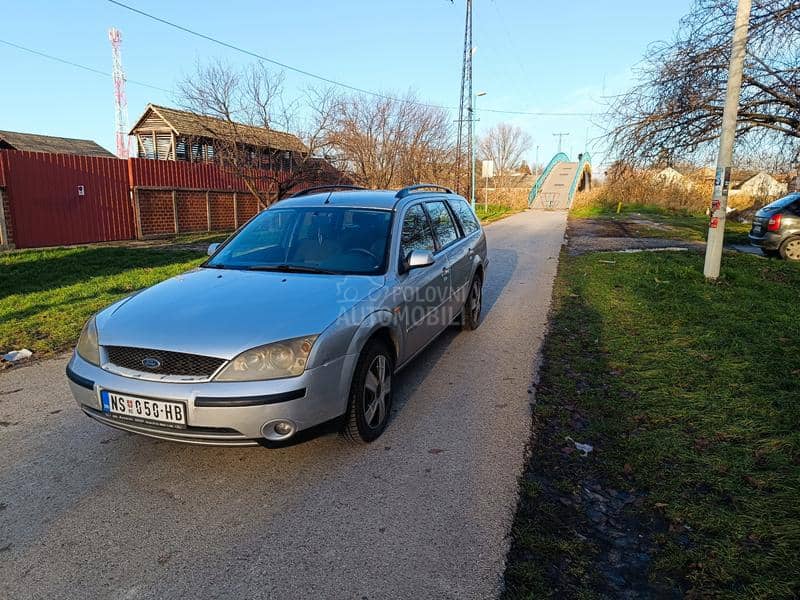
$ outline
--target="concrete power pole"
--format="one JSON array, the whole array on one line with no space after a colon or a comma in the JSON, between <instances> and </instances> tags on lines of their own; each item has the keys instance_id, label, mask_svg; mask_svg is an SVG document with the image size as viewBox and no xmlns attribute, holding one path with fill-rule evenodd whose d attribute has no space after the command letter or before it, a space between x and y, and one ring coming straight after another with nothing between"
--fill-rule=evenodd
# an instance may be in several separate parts
<instances>
[{"instance_id":1,"label":"concrete power pole","mask_svg":"<svg viewBox=\"0 0 800 600\"><path fill-rule=\"evenodd\" d=\"M569 133L553 133L553 137L558 137L558 152L559 154L562 150L562 142L563 138L570 135Z\"/></svg>"},{"instance_id":2,"label":"concrete power pole","mask_svg":"<svg viewBox=\"0 0 800 600\"><path fill-rule=\"evenodd\" d=\"M722 127L713 194L704 268L704 276L710 280L716 280L719 276L723 245L732 157L746 48L751 7L751 0L738 0L738 4L734 28L726 95L722 121Z\"/></svg>"}]
</instances>

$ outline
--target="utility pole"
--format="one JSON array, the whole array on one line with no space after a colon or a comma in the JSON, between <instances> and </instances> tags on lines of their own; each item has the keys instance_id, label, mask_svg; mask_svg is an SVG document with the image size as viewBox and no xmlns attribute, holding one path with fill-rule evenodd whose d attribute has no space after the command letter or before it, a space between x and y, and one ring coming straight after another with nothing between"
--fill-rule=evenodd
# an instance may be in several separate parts
<instances>
[{"instance_id":1,"label":"utility pole","mask_svg":"<svg viewBox=\"0 0 800 600\"><path fill-rule=\"evenodd\" d=\"M733 36L725 103L723 112L720 142L712 201L704 268L704 276L709 280L716 280L719 276L723 246L731 165L735 136L744 60L746 48L751 7L751 0L738 0Z\"/></svg>"},{"instance_id":2,"label":"utility pole","mask_svg":"<svg viewBox=\"0 0 800 600\"><path fill-rule=\"evenodd\" d=\"M540 145L536 145L535 155L534 176L538 178L539 164L539 151Z\"/></svg>"},{"instance_id":3,"label":"utility pole","mask_svg":"<svg viewBox=\"0 0 800 600\"><path fill-rule=\"evenodd\" d=\"M562 142L563 138L570 135L569 133L553 133L553 137L558 137L558 152L559 154L562 150Z\"/></svg>"},{"instance_id":4,"label":"utility pole","mask_svg":"<svg viewBox=\"0 0 800 600\"><path fill-rule=\"evenodd\" d=\"M475 131L476 113L477 97L485 96L487 92L479 92L474 97L472 105L472 112L470 122L470 201L473 212L475 209L476 182L476 175L475 173L476 167L475 160L476 162L475 150L476 144Z\"/></svg>"},{"instance_id":5,"label":"utility pole","mask_svg":"<svg viewBox=\"0 0 800 600\"><path fill-rule=\"evenodd\" d=\"M472 66L473 45L472 34L472 0L466 0L466 11L462 65L461 88L460 95L456 152L455 177L455 189L460 191L463 189L461 185L462 163L465 156L470 157L471 150L465 152L464 144L467 143L471 149L473 141L473 99Z\"/></svg>"}]
</instances>

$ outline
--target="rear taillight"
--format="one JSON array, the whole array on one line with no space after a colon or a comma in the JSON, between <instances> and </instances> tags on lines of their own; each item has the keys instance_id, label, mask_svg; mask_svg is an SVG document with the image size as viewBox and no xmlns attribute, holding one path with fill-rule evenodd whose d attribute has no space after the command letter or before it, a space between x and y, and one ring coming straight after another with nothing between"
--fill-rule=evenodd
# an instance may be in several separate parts
<instances>
[{"instance_id":1,"label":"rear taillight","mask_svg":"<svg viewBox=\"0 0 800 600\"><path fill-rule=\"evenodd\" d=\"M775 215L771 216L768 222L767 227L767 231L771 232L775 232L780 230L781 224L781 220L782 216L780 213Z\"/></svg>"}]
</instances>

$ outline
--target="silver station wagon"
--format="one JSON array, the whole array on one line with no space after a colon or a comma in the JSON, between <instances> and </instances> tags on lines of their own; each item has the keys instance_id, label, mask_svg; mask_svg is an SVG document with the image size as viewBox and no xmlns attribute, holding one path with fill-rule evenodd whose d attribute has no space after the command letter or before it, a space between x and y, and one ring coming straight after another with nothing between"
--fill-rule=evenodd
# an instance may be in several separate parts
<instances>
[{"instance_id":1,"label":"silver station wagon","mask_svg":"<svg viewBox=\"0 0 800 600\"><path fill-rule=\"evenodd\" d=\"M344 436L355 442L372 442L384 431L390 415L393 376L455 320L467 331L478 327L487 259L485 234L466 200L444 187L420 183L397 191L378 191L342 186L313 188L279 202L253 218L222 244L209 247L210 258L200 267L129 296L99 312L87 322L66 371L70 387L81 409L89 416L109 426L157 438L199 444L235 446L287 441L301 431L326 422L339 423Z\"/></svg>"}]
</instances>

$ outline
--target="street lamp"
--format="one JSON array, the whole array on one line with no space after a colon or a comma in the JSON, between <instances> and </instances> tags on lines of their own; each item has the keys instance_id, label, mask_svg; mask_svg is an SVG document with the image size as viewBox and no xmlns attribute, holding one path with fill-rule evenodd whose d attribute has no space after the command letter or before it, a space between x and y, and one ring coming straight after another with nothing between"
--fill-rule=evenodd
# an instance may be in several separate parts
<instances>
[{"instance_id":1,"label":"street lamp","mask_svg":"<svg viewBox=\"0 0 800 600\"><path fill-rule=\"evenodd\" d=\"M475 209L475 147L476 143L475 126L477 110L476 106L478 97L486 96L486 91L475 93L475 98L473 102L472 113L470 116L470 126L471 130L470 141L470 171L471 175L470 196L470 201L473 212Z\"/></svg>"}]
</instances>

